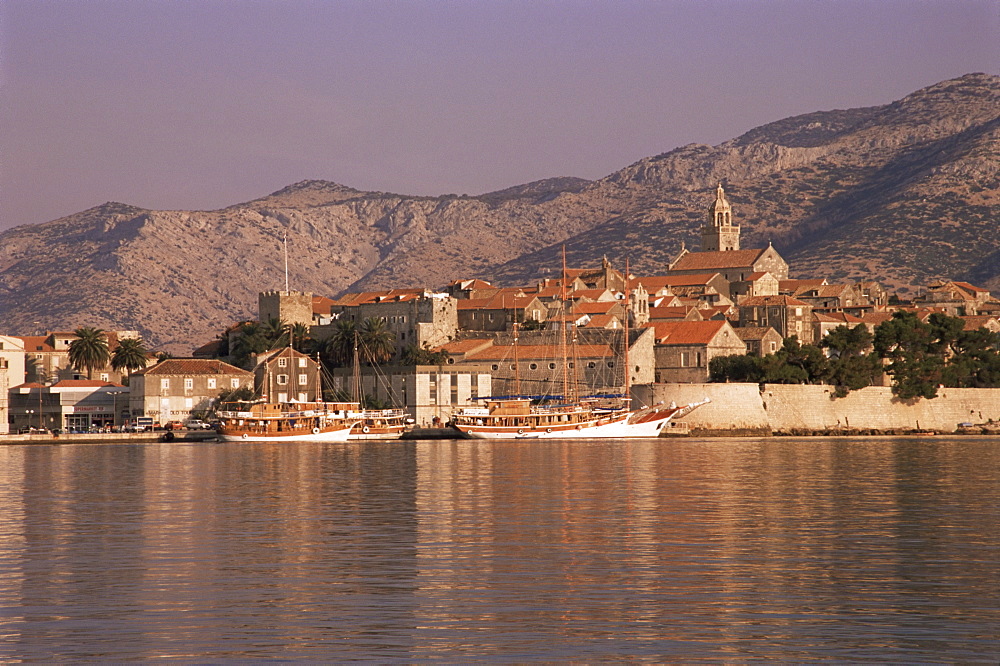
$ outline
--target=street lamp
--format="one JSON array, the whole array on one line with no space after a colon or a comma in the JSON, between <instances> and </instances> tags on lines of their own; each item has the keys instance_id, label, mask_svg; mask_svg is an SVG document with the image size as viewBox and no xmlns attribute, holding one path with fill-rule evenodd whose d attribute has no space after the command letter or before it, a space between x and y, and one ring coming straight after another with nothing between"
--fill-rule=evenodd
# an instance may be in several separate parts
<instances>
[{"instance_id":1,"label":"street lamp","mask_svg":"<svg viewBox=\"0 0 1000 666\"><path fill-rule=\"evenodd\" d=\"M26 419L26 423L27 429L30 433L32 416L36 411L32 409L25 409Z\"/></svg>"}]
</instances>

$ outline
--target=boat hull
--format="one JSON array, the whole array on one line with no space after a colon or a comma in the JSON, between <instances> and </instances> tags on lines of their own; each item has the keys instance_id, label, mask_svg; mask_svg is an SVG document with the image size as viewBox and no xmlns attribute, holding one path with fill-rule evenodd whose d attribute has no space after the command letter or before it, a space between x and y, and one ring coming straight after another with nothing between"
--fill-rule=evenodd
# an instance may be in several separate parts
<instances>
[{"instance_id":1,"label":"boat hull","mask_svg":"<svg viewBox=\"0 0 1000 666\"><path fill-rule=\"evenodd\" d=\"M351 431L351 426L332 429L315 429L319 432L308 431L288 433L256 433L251 431L231 430L223 430L219 432L220 439L224 441L239 442L347 442Z\"/></svg>"},{"instance_id":2,"label":"boat hull","mask_svg":"<svg viewBox=\"0 0 1000 666\"><path fill-rule=\"evenodd\" d=\"M596 422L569 426L537 427L499 427L468 425L454 425L454 427L468 437L476 439L566 439L615 438L655 438L670 421L670 416L655 420L636 423L630 423L629 413L607 423Z\"/></svg>"}]
</instances>

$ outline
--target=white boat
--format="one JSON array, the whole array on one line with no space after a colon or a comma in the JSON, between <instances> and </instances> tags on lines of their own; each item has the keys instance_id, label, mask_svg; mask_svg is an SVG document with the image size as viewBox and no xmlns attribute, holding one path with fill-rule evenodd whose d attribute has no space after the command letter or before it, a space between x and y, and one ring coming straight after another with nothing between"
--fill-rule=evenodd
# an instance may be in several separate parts
<instances>
[{"instance_id":1,"label":"white boat","mask_svg":"<svg viewBox=\"0 0 1000 666\"><path fill-rule=\"evenodd\" d=\"M217 412L220 423L218 430L220 438L225 441L264 442L294 441L333 442L346 442L354 426L361 420L353 415L359 411L359 405L354 403L308 402L280 403L258 402L222 403Z\"/></svg>"},{"instance_id":2,"label":"white boat","mask_svg":"<svg viewBox=\"0 0 1000 666\"><path fill-rule=\"evenodd\" d=\"M624 407L602 406L600 401L582 401L576 404L545 406L531 404L530 399L514 399L489 400L486 407L464 409L452 417L452 426L468 437L478 439L517 439L540 438L576 439L593 438L656 438L674 418L681 417L709 400L678 407L674 406L667 407L659 406L638 410L629 410Z\"/></svg>"}]
</instances>

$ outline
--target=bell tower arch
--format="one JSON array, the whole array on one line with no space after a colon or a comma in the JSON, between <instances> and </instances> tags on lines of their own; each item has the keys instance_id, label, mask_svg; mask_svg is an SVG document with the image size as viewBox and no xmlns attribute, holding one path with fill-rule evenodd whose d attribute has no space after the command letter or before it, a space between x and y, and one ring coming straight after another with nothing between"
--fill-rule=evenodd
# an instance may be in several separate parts
<instances>
[{"instance_id":1,"label":"bell tower arch","mask_svg":"<svg viewBox=\"0 0 1000 666\"><path fill-rule=\"evenodd\" d=\"M715 200L710 207L708 213L708 224L701 229L701 251L728 251L740 249L740 226L732 224L732 209L726 198L721 182L717 188Z\"/></svg>"}]
</instances>

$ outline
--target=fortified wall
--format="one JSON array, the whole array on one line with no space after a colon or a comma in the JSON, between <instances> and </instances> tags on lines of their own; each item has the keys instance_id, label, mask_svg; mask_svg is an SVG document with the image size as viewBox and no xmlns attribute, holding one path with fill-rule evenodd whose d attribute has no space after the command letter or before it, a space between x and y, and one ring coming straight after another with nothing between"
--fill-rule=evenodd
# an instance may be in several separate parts
<instances>
[{"instance_id":1,"label":"fortified wall","mask_svg":"<svg viewBox=\"0 0 1000 666\"><path fill-rule=\"evenodd\" d=\"M834 386L804 385L726 383L706 384L654 384L635 387L633 394L641 403L650 404L658 402L685 404L710 398L712 402L697 409L682 419L695 435L745 435L835 430L934 430L953 433L961 423L982 423L1000 420L1000 389L966 389L942 388L935 399L901 400L892 395L890 387L869 387L851 392L844 398L834 398Z\"/></svg>"}]
</instances>

